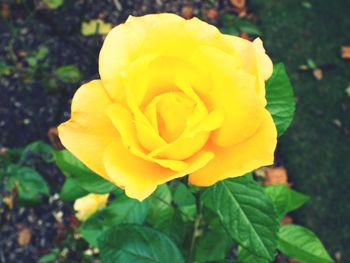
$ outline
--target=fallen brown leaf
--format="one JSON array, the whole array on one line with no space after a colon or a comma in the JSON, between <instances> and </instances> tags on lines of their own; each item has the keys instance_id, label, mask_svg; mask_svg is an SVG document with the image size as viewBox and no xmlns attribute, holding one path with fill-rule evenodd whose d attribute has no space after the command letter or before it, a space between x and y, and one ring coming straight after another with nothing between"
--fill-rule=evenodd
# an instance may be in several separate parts
<instances>
[{"instance_id":1,"label":"fallen brown leaf","mask_svg":"<svg viewBox=\"0 0 350 263\"><path fill-rule=\"evenodd\" d=\"M11 211L13 208L13 196L11 195L7 196L4 196L3 199L3 203L5 203L9 208Z\"/></svg>"},{"instance_id":2,"label":"fallen brown leaf","mask_svg":"<svg viewBox=\"0 0 350 263\"><path fill-rule=\"evenodd\" d=\"M185 19L189 19L193 17L193 10L191 6L184 6L183 8L182 6L181 12L181 16L185 18Z\"/></svg>"},{"instance_id":3,"label":"fallen brown leaf","mask_svg":"<svg viewBox=\"0 0 350 263\"><path fill-rule=\"evenodd\" d=\"M241 32L240 35L241 38L251 41L253 39L249 36L250 35L245 32Z\"/></svg>"},{"instance_id":4,"label":"fallen brown leaf","mask_svg":"<svg viewBox=\"0 0 350 263\"><path fill-rule=\"evenodd\" d=\"M10 16L10 11L8 3L6 0L4 0L3 4L2 2L1 13L4 19L11 17Z\"/></svg>"},{"instance_id":5,"label":"fallen brown leaf","mask_svg":"<svg viewBox=\"0 0 350 263\"><path fill-rule=\"evenodd\" d=\"M25 246L29 244L31 239L32 233L31 235L31 230L28 228L25 227L21 229L18 236L17 241L20 246Z\"/></svg>"},{"instance_id":6,"label":"fallen brown leaf","mask_svg":"<svg viewBox=\"0 0 350 263\"><path fill-rule=\"evenodd\" d=\"M293 219L289 216L287 215L281 220L281 224L283 225L288 224L292 224L293 223Z\"/></svg>"},{"instance_id":7,"label":"fallen brown leaf","mask_svg":"<svg viewBox=\"0 0 350 263\"><path fill-rule=\"evenodd\" d=\"M4 147L1 147L0 150L0 156L5 156L8 152L8 148Z\"/></svg>"},{"instance_id":8,"label":"fallen brown leaf","mask_svg":"<svg viewBox=\"0 0 350 263\"><path fill-rule=\"evenodd\" d=\"M313 76L318 80L322 80L323 78L323 73L321 69L319 68L317 68L313 70Z\"/></svg>"},{"instance_id":9,"label":"fallen brown leaf","mask_svg":"<svg viewBox=\"0 0 350 263\"><path fill-rule=\"evenodd\" d=\"M50 128L47 134L48 137L52 146L56 149L60 150L64 149L64 147L61 142L58 136L58 129L55 127L51 127L53 128Z\"/></svg>"},{"instance_id":10,"label":"fallen brown leaf","mask_svg":"<svg viewBox=\"0 0 350 263\"><path fill-rule=\"evenodd\" d=\"M342 46L341 49L341 57L344 59L350 59L350 46Z\"/></svg>"},{"instance_id":11,"label":"fallen brown leaf","mask_svg":"<svg viewBox=\"0 0 350 263\"><path fill-rule=\"evenodd\" d=\"M288 177L286 169L282 166L278 167L270 167L266 169L266 177L264 183L265 185L284 184L288 185Z\"/></svg>"},{"instance_id":12,"label":"fallen brown leaf","mask_svg":"<svg viewBox=\"0 0 350 263\"><path fill-rule=\"evenodd\" d=\"M243 9L244 8L246 4L246 0L230 0L231 4L235 7L241 9Z\"/></svg>"},{"instance_id":13,"label":"fallen brown leaf","mask_svg":"<svg viewBox=\"0 0 350 263\"><path fill-rule=\"evenodd\" d=\"M216 8L210 8L207 12L207 14L206 14L209 19L213 19L212 20L217 18L218 14L218 12Z\"/></svg>"}]
</instances>

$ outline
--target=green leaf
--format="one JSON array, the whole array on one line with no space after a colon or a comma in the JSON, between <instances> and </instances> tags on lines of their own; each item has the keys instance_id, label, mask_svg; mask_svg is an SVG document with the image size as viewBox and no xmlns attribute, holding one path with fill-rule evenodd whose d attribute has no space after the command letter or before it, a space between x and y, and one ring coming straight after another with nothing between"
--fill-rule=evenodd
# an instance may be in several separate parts
<instances>
[{"instance_id":1,"label":"green leaf","mask_svg":"<svg viewBox=\"0 0 350 263\"><path fill-rule=\"evenodd\" d=\"M64 0L43 0L49 8L55 9L62 5L64 2Z\"/></svg>"},{"instance_id":2,"label":"green leaf","mask_svg":"<svg viewBox=\"0 0 350 263\"><path fill-rule=\"evenodd\" d=\"M59 254L59 250L56 248L54 249L52 249L50 253L46 255L40 257L39 259L39 263L51 263L56 262L57 259Z\"/></svg>"},{"instance_id":3,"label":"green leaf","mask_svg":"<svg viewBox=\"0 0 350 263\"><path fill-rule=\"evenodd\" d=\"M100 255L101 259L104 263L127 262L148 263L155 262L164 263L162 262L171 263L183 263L184 261L182 256L179 250L173 242L163 233L147 227L135 225L121 225L112 228L103 233L99 240Z\"/></svg>"},{"instance_id":4,"label":"green leaf","mask_svg":"<svg viewBox=\"0 0 350 263\"><path fill-rule=\"evenodd\" d=\"M35 154L40 155L45 162L52 162L53 160L53 148L49 145L45 143L42 141L36 141L32 143L31 143L24 148L19 161L20 163L24 163L31 155Z\"/></svg>"},{"instance_id":5,"label":"green leaf","mask_svg":"<svg viewBox=\"0 0 350 263\"><path fill-rule=\"evenodd\" d=\"M287 224L282 226L279 231L279 236L278 249L284 254L288 256L297 259L301 263L327 263L334 262L329 255L321 242L314 233L310 230L301 226L291 224Z\"/></svg>"},{"instance_id":6,"label":"green leaf","mask_svg":"<svg viewBox=\"0 0 350 263\"><path fill-rule=\"evenodd\" d=\"M153 221L151 225L156 229L162 232L168 236L174 241L178 244L182 244L183 239L184 241L186 227L185 223L183 220L181 215L177 209L171 208L168 207L166 210L160 211L157 218Z\"/></svg>"},{"instance_id":7,"label":"green leaf","mask_svg":"<svg viewBox=\"0 0 350 263\"><path fill-rule=\"evenodd\" d=\"M163 184L163 185L158 186L156 191L148 198L149 204L149 211L147 217L147 222L151 223L156 221L161 213L166 211L170 208L171 208L172 197L171 192L168 185L167 184Z\"/></svg>"},{"instance_id":8,"label":"green leaf","mask_svg":"<svg viewBox=\"0 0 350 263\"><path fill-rule=\"evenodd\" d=\"M255 255L250 253L249 251L241 247L239 247L237 255L237 257L240 263L267 263L271 262L267 260L256 256Z\"/></svg>"},{"instance_id":9,"label":"green leaf","mask_svg":"<svg viewBox=\"0 0 350 263\"><path fill-rule=\"evenodd\" d=\"M101 210L97 212L91 216L79 227L79 231L88 242L93 246L97 246L97 239L102 233L104 231L115 225L128 223L133 224L142 224L144 221L147 213L148 207L148 201L140 202L134 199L131 199L124 195L121 195L111 202L106 208Z\"/></svg>"},{"instance_id":10,"label":"green leaf","mask_svg":"<svg viewBox=\"0 0 350 263\"><path fill-rule=\"evenodd\" d=\"M271 77L266 81L266 94L267 104L266 108L271 114L275 123L279 136L283 134L290 124L292 122L295 110L295 101L293 93L293 89L283 64L279 62L279 64L274 65L273 73Z\"/></svg>"},{"instance_id":11,"label":"green leaf","mask_svg":"<svg viewBox=\"0 0 350 263\"><path fill-rule=\"evenodd\" d=\"M196 213L196 201L194 196L191 192L183 183L179 183L176 187L173 194L173 200L177 207L182 213L183 219L186 221L191 220L195 217Z\"/></svg>"},{"instance_id":12,"label":"green leaf","mask_svg":"<svg viewBox=\"0 0 350 263\"><path fill-rule=\"evenodd\" d=\"M43 59L47 56L49 52L49 48L47 46L43 46L41 47L40 47L36 55L36 57L38 60L42 60Z\"/></svg>"},{"instance_id":13,"label":"green leaf","mask_svg":"<svg viewBox=\"0 0 350 263\"><path fill-rule=\"evenodd\" d=\"M35 57L27 57L26 59L29 66L31 67L35 67L37 64L37 58Z\"/></svg>"},{"instance_id":14,"label":"green leaf","mask_svg":"<svg viewBox=\"0 0 350 263\"><path fill-rule=\"evenodd\" d=\"M3 75L9 75L11 72L12 67L7 64L4 60L0 60L0 76Z\"/></svg>"},{"instance_id":15,"label":"green leaf","mask_svg":"<svg viewBox=\"0 0 350 263\"><path fill-rule=\"evenodd\" d=\"M258 27L252 22L248 20L242 19L237 19L236 22L236 27L238 27L241 32L243 32L247 33L251 35L261 36L262 34Z\"/></svg>"},{"instance_id":16,"label":"green leaf","mask_svg":"<svg viewBox=\"0 0 350 263\"><path fill-rule=\"evenodd\" d=\"M263 188L259 185L249 176L243 176L237 178L225 180L217 183L213 186L208 188L204 193L203 198L203 202L214 210L217 214L226 230L229 232L233 239L237 241L240 245L248 250L255 255L271 261L274 257L275 251L277 244L277 239L278 223L276 213L271 199L264 193Z\"/></svg>"},{"instance_id":17,"label":"green leaf","mask_svg":"<svg viewBox=\"0 0 350 263\"><path fill-rule=\"evenodd\" d=\"M55 74L59 79L65 83L75 83L80 81L81 79L81 73L79 69L74 65L65 65L67 66L58 67L60 68L56 69Z\"/></svg>"},{"instance_id":18,"label":"green leaf","mask_svg":"<svg viewBox=\"0 0 350 263\"><path fill-rule=\"evenodd\" d=\"M181 244L184 238L185 232L185 224L179 211L174 208L172 202L172 196L170 188L166 183L162 185L158 186L156 191L147 199L149 202L149 210L146 221L156 229L164 233L174 240L177 244Z\"/></svg>"},{"instance_id":19,"label":"green leaf","mask_svg":"<svg viewBox=\"0 0 350 263\"><path fill-rule=\"evenodd\" d=\"M49 188L46 182L40 174L34 170L30 168L17 165L10 165L6 171L10 176L8 179L6 186L7 189L10 190L14 187L16 187L19 197L19 202L25 205L28 204L35 204L40 203L42 195L49 195Z\"/></svg>"},{"instance_id":20,"label":"green leaf","mask_svg":"<svg viewBox=\"0 0 350 263\"><path fill-rule=\"evenodd\" d=\"M267 195L271 198L275 206L279 219L283 218L285 214L296 209L300 207L304 204L309 200L309 197L294 190L290 188L286 185L271 185L264 188Z\"/></svg>"},{"instance_id":21,"label":"green leaf","mask_svg":"<svg viewBox=\"0 0 350 263\"><path fill-rule=\"evenodd\" d=\"M203 235L197 242L195 250L195 262L205 262L212 261L216 262L220 260L224 260L228 254L231 247L233 243L232 240L222 228L220 229L216 229L205 232Z\"/></svg>"},{"instance_id":22,"label":"green leaf","mask_svg":"<svg viewBox=\"0 0 350 263\"><path fill-rule=\"evenodd\" d=\"M76 158L69 152L66 149L61 151L55 151L54 155L56 163L65 176L69 177L74 178L77 184L85 190L92 193L104 194L113 191L116 187L116 186L99 176L88 168L80 161Z\"/></svg>"},{"instance_id":23,"label":"green leaf","mask_svg":"<svg viewBox=\"0 0 350 263\"><path fill-rule=\"evenodd\" d=\"M235 36L239 36L240 32L239 31L236 27L230 26L231 27L226 26L228 27L222 27L221 30L222 33L231 35Z\"/></svg>"},{"instance_id":24,"label":"green leaf","mask_svg":"<svg viewBox=\"0 0 350 263\"><path fill-rule=\"evenodd\" d=\"M90 193L81 187L76 182L73 178L66 178L65 182L61 190L60 194L59 194L61 199L64 201L73 201Z\"/></svg>"}]
</instances>

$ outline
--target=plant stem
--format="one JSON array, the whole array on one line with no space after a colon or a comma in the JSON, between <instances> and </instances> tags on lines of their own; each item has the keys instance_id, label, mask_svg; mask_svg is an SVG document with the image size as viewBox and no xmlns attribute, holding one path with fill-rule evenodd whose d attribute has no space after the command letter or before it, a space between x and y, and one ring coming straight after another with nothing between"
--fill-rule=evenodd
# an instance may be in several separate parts
<instances>
[{"instance_id":1,"label":"plant stem","mask_svg":"<svg viewBox=\"0 0 350 263\"><path fill-rule=\"evenodd\" d=\"M187 259L187 263L191 263L192 262L193 254L197 238L198 237L200 236L200 228L199 230L201 219L202 219L201 204L200 197L200 193L195 194L196 200L197 214L194 221L194 228L191 242L190 249Z\"/></svg>"}]
</instances>

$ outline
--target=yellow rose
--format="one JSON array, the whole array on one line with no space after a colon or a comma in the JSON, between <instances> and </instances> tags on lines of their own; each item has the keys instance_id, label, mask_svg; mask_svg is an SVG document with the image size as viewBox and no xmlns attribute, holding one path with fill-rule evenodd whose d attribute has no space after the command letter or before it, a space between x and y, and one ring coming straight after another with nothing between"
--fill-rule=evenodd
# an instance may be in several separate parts
<instances>
[{"instance_id":1,"label":"yellow rose","mask_svg":"<svg viewBox=\"0 0 350 263\"><path fill-rule=\"evenodd\" d=\"M218 29L196 18L186 20L174 14L159 14L140 17L129 17L127 21L111 30L105 40L99 56L99 69L101 80L94 80L80 87L73 98L71 119L59 127L59 135L64 146L96 173L124 189L128 196L142 200L148 196L161 184L188 174L190 183L199 186L208 186L226 178L240 176L260 166L272 164L277 137L276 128L270 114L266 109L265 88L265 81L272 73L272 62L266 54L260 39L251 42L237 37L221 34Z\"/></svg>"},{"instance_id":2,"label":"yellow rose","mask_svg":"<svg viewBox=\"0 0 350 263\"><path fill-rule=\"evenodd\" d=\"M89 194L76 200L74 204L74 210L76 210L77 211L76 216L79 220L84 221L98 210L106 206L106 204L108 200L109 194L102 194L104 195L98 194Z\"/></svg>"}]
</instances>

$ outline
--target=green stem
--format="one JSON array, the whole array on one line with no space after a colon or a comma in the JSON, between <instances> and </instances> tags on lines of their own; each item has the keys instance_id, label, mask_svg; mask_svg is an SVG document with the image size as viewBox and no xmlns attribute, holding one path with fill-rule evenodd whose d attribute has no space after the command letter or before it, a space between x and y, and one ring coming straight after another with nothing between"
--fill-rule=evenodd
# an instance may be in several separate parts
<instances>
[{"instance_id":1,"label":"green stem","mask_svg":"<svg viewBox=\"0 0 350 263\"><path fill-rule=\"evenodd\" d=\"M194 221L194 228L191 242L190 249L187 259L187 263L191 263L192 261L194 250L197 238L201 235L200 228L200 224L202 217L201 204L200 197L200 193L195 194L196 200L197 214Z\"/></svg>"}]
</instances>

